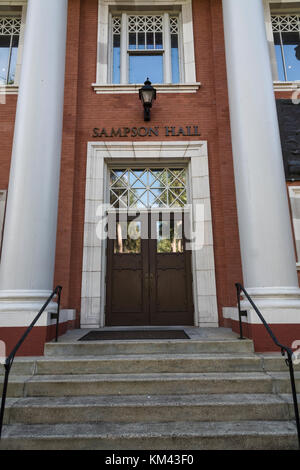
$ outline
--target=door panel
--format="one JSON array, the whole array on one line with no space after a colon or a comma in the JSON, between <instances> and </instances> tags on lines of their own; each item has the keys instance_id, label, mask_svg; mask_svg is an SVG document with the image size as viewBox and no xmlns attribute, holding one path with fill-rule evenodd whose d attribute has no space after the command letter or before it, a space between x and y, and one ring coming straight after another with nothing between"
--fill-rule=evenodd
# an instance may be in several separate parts
<instances>
[{"instance_id":1,"label":"door panel","mask_svg":"<svg viewBox=\"0 0 300 470\"><path fill-rule=\"evenodd\" d=\"M123 241L120 237L120 226L116 241L108 239L107 276L107 291L106 324L119 326L132 325L193 325L192 277L191 270L191 253L185 250L185 244L184 237L175 231L177 216L171 215L169 222L163 221L161 215L156 218L150 215L140 221L140 230L148 233L148 238L131 241L126 238L127 234L123 233ZM155 239L151 239L149 235L157 232ZM180 223L183 229L183 219ZM147 223L147 228L142 226Z\"/></svg>"}]
</instances>

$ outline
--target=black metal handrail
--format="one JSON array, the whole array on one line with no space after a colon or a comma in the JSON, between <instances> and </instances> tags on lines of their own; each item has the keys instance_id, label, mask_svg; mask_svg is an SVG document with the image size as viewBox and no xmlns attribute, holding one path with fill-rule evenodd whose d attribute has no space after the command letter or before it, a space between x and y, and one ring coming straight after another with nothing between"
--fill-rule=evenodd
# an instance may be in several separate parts
<instances>
[{"instance_id":1,"label":"black metal handrail","mask_svg":"<svg viewBox=\"0 0 300 470\"><path fill-rule=\"evenodd\" d=\"M35 325L41 316L44 312L51 301L57 296L57 313L51 316L56 319L56 333L55 340L57 343L58 337L59 320L60 310L60 306L62 286L57 286L44 304L35 318L29 326L9 355L6 359L4 364L5 370L5 376L3 386L1 405L0 416L0 438L1 440L3 422L4 416L6 399L9 374L16 354L19 349Z\"/></svg>"},{"instance_id":2,"label":"black metal handrail","mask_svg":"<svg viewBox=\"0 0 300 470\"><path fill-rule=\"evenodd\" d=\"M236 283L238 306L239 317L240 337L241 340L245 339L243 336L242 317L246 315L241 309L241 293L243 293L262 322L273 341L281 350L281 353L284 358L286 353L287 355L286 363L289 368L291 385L293 400L295 416L297 430L298 436L298 444L300 450L300 424L299 411L296 388L294 371L293 360L293 353L292 349L288 347L281 344L277 339L270 327L244 287L240 283Z\"/></svg>"}]
</instances>

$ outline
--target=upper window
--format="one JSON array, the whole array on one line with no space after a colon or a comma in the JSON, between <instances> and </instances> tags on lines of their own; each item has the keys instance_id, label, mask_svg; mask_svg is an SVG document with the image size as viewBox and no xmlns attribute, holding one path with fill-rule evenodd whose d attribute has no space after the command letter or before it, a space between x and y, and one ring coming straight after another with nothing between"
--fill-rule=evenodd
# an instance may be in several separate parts
<instances>
[{"instance_id":1,"label":"upper window","mask_svg":"<svg viewBox=\"0 0 300 470\"><path fill-rule=\"evenodd\" d=\"M0 85L11 85L15 83L15 76L16 72L17 58L21 25L21 16L0 16Z\"/></svg>"},{"instance_id":2,"label":"upper window","mask_svg":"<svg viewBox=\"0 0 300 470\"><path fill-rule=\"evenodd\" d=\"M300 80L300 15L288 15L272 15L272 24L278 72L278 79L281 81L295 81Z\"/></svg>"},{"instance_id":3,"label":"upper window","mask_svg":"<svg viewBox=\"0 0 300 470\"><path fill-rule=\"evenodd\" d=\"M154 2L143 0L137 0L127 3L122 0L98 0L99 9L98 14L97 68L96 81L92 86L96 93L136 93L137 89L148 77L158 91L166 90L173 93L184 92L192 93L197 91L201 85L196 79L193 25L192 0L158 0Z\"/></svg>"},{"instance_id":4,"label":"upper window","mask_svg":"<svg viewBox=\"0 0 300 470\"><path fill-rule=\"evenodd\" d=\"M112 83L117 84L124 83L135 84L143 83L148 76L152 83L180 83L180 49L179 45L180 41L179 20L178 16L172 16L167 13L154 15L146 14L137 15L123 13L121 16L112 16L112 54L113 58L112 63Z\"/></svg>"}]
</instances>

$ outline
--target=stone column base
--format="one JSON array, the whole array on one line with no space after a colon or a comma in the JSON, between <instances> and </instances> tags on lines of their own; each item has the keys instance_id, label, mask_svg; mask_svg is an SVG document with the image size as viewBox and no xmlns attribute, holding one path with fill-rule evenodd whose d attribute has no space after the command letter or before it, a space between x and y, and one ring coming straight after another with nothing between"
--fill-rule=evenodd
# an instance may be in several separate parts
<instances>
[{"instance_id":1,"label":"stone column base","mask_svg":"<svg viewBox=\"0 0 300 470\"><path fill-rule=\"evenodd\" d=\"M8 296L8 292L0 292L0 341L4 341L6 357L17 343L36 316L48 297L48 292L43 293L39 292L39 295L26 293L28 294L21 297L21 291L12 295ZM41 316L34 327L29 334L17 354L19 356L36 356L43 355L45 343L55 338L56 330L56 319L52 317L52 314L57 312L57 303L51 302L46 310ZM63 309L60 311L59 328L59 335L65 334L67 330L75 328L76 311Z\"/></svg>"}]
</instances>

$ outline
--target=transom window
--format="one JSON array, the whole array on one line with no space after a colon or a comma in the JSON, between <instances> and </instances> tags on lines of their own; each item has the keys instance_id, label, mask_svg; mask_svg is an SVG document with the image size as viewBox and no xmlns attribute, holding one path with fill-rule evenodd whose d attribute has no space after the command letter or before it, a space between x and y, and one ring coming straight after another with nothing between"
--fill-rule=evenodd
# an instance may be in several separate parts
<instances>
[{"instance_id":1,"label":"transom window","mask_svg":"<svg viewBox=\"0 0 300 470\"><path fill-rule=\"evenodd\" d=\"M21 16L0 16L0 85L9 85L14 84L15 80L15 75L16 69L19 40L21 25Z\"/></svg>"},{"instance_id":2,"label":"transom window","mask_svg":"<svg viewBox=\"0 0 300 470\"><path fill-rule=\"evenodd\" d=\"M300 15L294 14L296 15L272 15L272 25L277 63L278 73L278 77L280 81L293 81L300 80Z\"/></svg>"},{"instance_id":3,"label":"transom window","mask_svg":"<svg viewBox=\"0 0 300 470\"><path fill-rule=\"evenodd\" d=\"M180 58L179 41L179 20L178 16L171 16L167 13L159 15L152 15L148 14L138 15L132 15L124 13L120 16L112 16L112 43L113 47L112 80L113 84L126 83L143 83L148 76L152 83L180 83L180 71L179 62Z\"/></svg>"},{"instance_id":4,"label":"transom window","mask_svg":"<svg viewBox=\"0 0 300 470\"><path fill-rule=\"evenodd\" d=\"M132 208L143 209L177 207L184 207L187 203L186 178L186 169L182 168L154 168L138 169L129 168L125 169L111 169L110 174L110 203L113 208Z\"/></svg>"}]
</instances>

